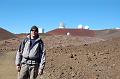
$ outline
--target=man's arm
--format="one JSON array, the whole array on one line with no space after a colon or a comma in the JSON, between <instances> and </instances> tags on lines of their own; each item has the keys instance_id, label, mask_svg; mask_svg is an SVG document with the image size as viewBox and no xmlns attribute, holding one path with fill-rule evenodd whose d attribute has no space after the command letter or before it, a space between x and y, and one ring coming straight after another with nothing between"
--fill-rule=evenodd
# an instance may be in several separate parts
<instances>
[{"instance_id":1,"label":"man's arm","mask_svg":"<svg viewBox=\"0 0 120 79\"><path fill-rule=\"evenodd\" d=\"M41 75L43 72L43 70L45 65L46 55L45 45L43 43L42 48L42 52L43 52L40 64L39 65L39 73L37 74Z\"/></svg>"},{"instance_id":2,"label":"man's arm","mask_svg":"<svg viewBox=\"0 0 120 79\"><path fill-rule=\"evenodd\" d=\"M24 39L21 43L16 54L16 61L15 59L16 68L19 72L20 70L21 63L22 57L22 53L24 48L25 42L26 39Z\"/></svg>"},{"instance_id":3,"label":"man's arm","mask_svg":"<svg viewBox=\"0 0 120 79\"><path fill-rule=\"evenodd\" d=\"M21 67L20 66L22 58L21 49L21 43L19 47L19 48L16 54L16 58L15 62L16 66L16 70L19 72Z\"/></svg>"}]
</instances>

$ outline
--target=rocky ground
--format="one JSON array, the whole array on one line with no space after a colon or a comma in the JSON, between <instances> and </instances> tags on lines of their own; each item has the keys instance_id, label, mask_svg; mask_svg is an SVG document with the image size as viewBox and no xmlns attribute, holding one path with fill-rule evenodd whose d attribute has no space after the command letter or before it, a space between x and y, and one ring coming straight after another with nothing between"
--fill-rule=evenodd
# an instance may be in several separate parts
<instances>
[{"instance_id":1,"label":"rocky ground","mask_svg":"<svg viewBox=\"0 0 120 79\"><path fill-rule=\"evenodd\" d=\"M120 79L120 42L120 38L107 39L92 37L87 37L69 36L63 36L59 35L61 36L43 36L41 37L45 43L46 47L46 64L45 68L44 73L41 77L38 77L38 79ZM15 70L15 66L14 63L16 51L18 47L20 42L23 39L19 38L13 38L11 39L0 41L0 63L1 61L0 67L2 70L2 72L0 72L0 79L16 79L17 74ZM4 76L6 75L2 75L7 71L8 77ZM12 77L10 77L8 76L12 75ZM8 62L9 60L9 64Z\"/></svg>"}]
</instances>

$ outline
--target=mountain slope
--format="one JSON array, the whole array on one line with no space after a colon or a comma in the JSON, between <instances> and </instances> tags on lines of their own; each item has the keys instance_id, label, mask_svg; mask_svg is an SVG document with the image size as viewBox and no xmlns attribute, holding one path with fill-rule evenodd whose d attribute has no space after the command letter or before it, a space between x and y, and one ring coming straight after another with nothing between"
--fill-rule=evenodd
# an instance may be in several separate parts
<instances>
[{"instance_id":1,"label":"mountain slope","mask_svg":"<svg viewBox=\"0 0 120 79\"><path fill-rule=\"evenodd\" d=\"M10 39L11 38L15 38L16 36L12 33L2 28L0 28L0 40Z\"/></svg>"}]
</instances>

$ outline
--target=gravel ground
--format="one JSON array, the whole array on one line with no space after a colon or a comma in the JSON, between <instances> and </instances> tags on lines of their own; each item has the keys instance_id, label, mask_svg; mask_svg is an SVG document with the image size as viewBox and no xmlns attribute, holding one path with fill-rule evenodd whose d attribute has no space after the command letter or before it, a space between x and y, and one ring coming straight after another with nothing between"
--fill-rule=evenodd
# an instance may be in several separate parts
<instances>
[{"instance_id":1,"label":"gravel ground","mask_svg":"<svg viewBox=\"0 0 120 79\"><path fill-rule=\"evenodd\" d=\"M38 79L120 79L120 42L120 38L116 38L111 40L106 40L98 38L92 37L83 37L65 36L44 36L42 38L46 45L46 64L45 68L44 73L41 77L38 77ZM16 75L15 69L13 65L15 57L15 52L19 45L21 39L15 38L17 39L12 39L1 41L0 42L0 52L3 53L5 53L4 52L13 54L14 55L6 54L7 56L0 58L6 62L8 60L13 63L6 63L5 63L1 61L3 65L0 66L0 68L3 68L2 71L3 72L7 72L3 70L4 69L6 69L8 65L9 64L9 71L5 74L9 74ZM8 77L4 77L7 79L14 79L17 77L15 76L14 76L10 78ZM3 73L0 73L1 78L0 79L4 79L3 75ZM10 71L13 71L13 73L8 72ZM6 64L7 66L5 66Z\"/></svg>"}]
</instances>

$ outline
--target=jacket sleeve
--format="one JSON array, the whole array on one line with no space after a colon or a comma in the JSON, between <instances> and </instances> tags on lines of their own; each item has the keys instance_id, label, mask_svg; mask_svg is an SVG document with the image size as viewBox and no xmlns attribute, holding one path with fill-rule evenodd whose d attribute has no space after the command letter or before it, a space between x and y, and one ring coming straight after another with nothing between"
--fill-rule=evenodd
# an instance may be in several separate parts
<instances>
[{"instance_id":1,"label":"jacket sleeve","mask_svg":"<svg viewBox=\"0 0 120 79\"><path fill-rule=\"evenodd\" d=\"M20 66L22 58L22 56L20 52L19 51L18 49L16 56L16 58L15 62L16 66Z\"/></svg>"},{"instance_id":2,"label":"jacket sleeve","mask_svg":"<svg viewBox=\"0 0 120 79\"><path fill-rule=\"evenodd\" d=\"M42 53L41 62L39 64L39 68L40 70L44 69L46 58L46 52L44 42L41 47L42 47Z\"/></svg>"},{"instance_id":3,"label":"jacket sleeve","mask_svg":"<svg viewBox=\"0 0 120 79\"><path fill-rule=\"evenodd\" d=\"M16 66L20 66L22 58L22 53L24 46L24 44L25 38L21 43L18 49L16 54L16 58L15 62Z\"/></svg>"}]
</instances>

